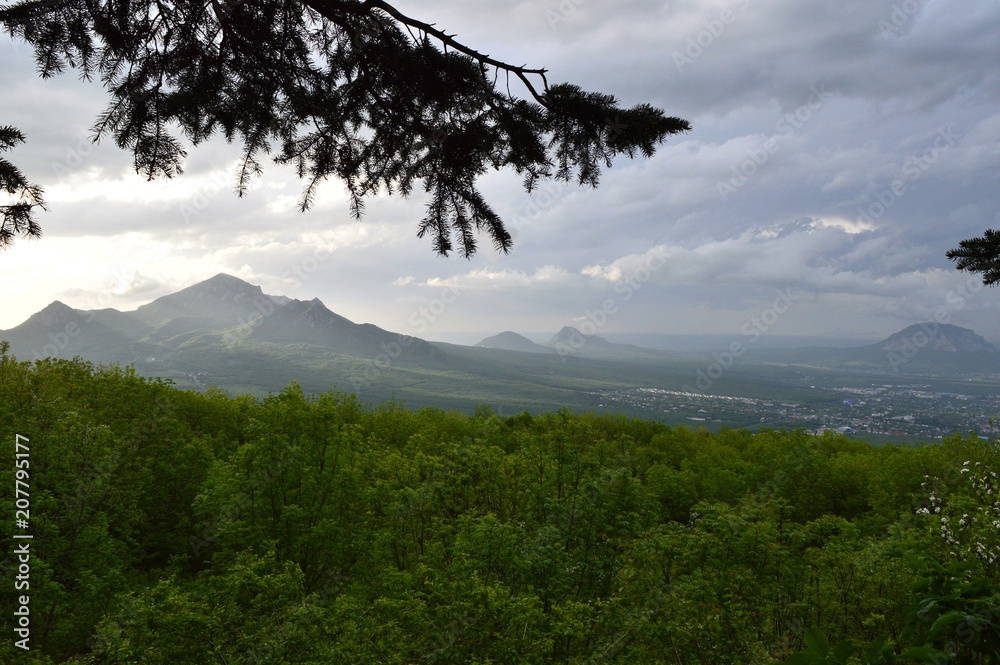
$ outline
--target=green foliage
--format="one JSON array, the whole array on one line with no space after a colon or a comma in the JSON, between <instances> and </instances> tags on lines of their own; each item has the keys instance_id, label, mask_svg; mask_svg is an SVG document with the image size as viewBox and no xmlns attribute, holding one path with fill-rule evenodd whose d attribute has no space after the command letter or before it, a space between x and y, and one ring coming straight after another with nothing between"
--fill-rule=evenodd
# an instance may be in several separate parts
<instances>
[{"instance_id":1,"label":"green foliage","mask_svg":"<svg viewBox=\"0 0 1000 665\"><path fill-rule=\"evenodd\" d=\"M958 563L923 507L930 477L947 513L966 510L989 486L971 483L962 463L991 478L992 447L961 437L918 449L876 447L834 436L812 437L800 432L706 432L613 416L561 412L503 418L483 407L472 417L428 408L413 412L391 402L369 409L345 394L305 395L296 383L264 400L180 391L117 367L94 367L78 360L20 363L0 348L0 440L13 441L16 432L31 439L33 662L64 663L413 663L868 663L995 663L1000 593L983 562L973 556ZM4 663L22 657L8 641L0 647ZM0 482L12 487L13 464L0 466ZM13 516L13 497L0 496L0 511ZM14 603L12 584L0 592L6 608ZM10 633L12 614L4 611L3 629Z\"/></svg>"},{"instance_id":2,"label":"green foliage","mask_svg":"<svg viewBox=\"0 0 1000 665\"><path fill-rule=\"evenodd\" d=\"M975 568L974 563L955 563L945 566L932 559L925 559L925 573L915 588L919 600L911 609L911 620L907 628L907 636L912 636L913 641L937 649L941 662L956 663L991 663L1000 660L1000 586L992 579L976 577L972 574Z\"/></svg>"}]
</instances>

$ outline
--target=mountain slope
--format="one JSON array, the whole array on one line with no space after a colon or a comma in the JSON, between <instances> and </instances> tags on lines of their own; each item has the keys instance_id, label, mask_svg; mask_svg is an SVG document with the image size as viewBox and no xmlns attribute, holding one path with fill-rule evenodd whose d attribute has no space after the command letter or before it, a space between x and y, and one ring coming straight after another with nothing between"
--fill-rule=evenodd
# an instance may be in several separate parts
<instances>
[{"instance_id":1,"label":"mountain slope","mask_svg":"<svg viewBox=\"0 0 1000 665\"><path fill-rule=\"evenodd\" d=\"M371 324L357 324L331 311L318 298L310 301L291 300L275 309L272 314L254 319L239 332L249 331L249 335L242 335L247 341L277 344L305 344L317 346L339 354L365 358L374 358L383 354L394 360L404 360L411 357L438 358L442 356L442 352L422 339L389 332Z\"/></svg>"},{"instance_id":2,"label":"mountain slope","mask_svg":"<svg viewBox=\"0 0 1000 665\"><path fill-rule=\"evenodd\" d=\"M12 352L17 356L26 360L36 360L47 357L70 358L78 355L96 363L130 362L143 357L154 356L162 350L154 344L144 343L122 331L121 327L127 327L123 321L120 326L112 327L106 323L114 318L108 316L106 310L96 312L78 311L59 301L55 301L21 324L7 331L0 332L0 337L10 342Z\"/></svg>"}]
</instances>

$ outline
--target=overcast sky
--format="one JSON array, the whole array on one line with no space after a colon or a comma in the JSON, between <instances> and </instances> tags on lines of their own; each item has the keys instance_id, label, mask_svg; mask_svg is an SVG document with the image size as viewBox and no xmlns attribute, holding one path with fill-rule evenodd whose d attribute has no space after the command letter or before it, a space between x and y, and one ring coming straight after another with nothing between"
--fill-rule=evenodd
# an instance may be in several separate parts
<instances>
[{"instance_id":1,"label":"overcast sky","mask_svg":"<svg viewBox=\"0 0 1000 665\"><path fill-rule=\"evenodd\" d=\"M215 143L190 151L183 177L149 184L130 172L131 156L108 143L90 144L90 127L107 102L99 83L81 83L73 72L42 82L24 45L0 35L0 123L17 125L27 136L27 144L5 155L45 189L50 211L40 214L44 238L20 242L0 256L4 292L0 328L11 328L55 299L77 308L115 307L124 311L223 271L261 285L267 293L322 300L329 308L355 321L436 340L455 332L550 331L588 321L598 334L627 332L740 334L746 324L766 315L768 334L881 336L935 317L999 339L1000 290L975 288L981 282L955 271L943 254L958 243L1000 223L1000 3L977 0L526 0L400 0L398 8L457 34L468 45L507 61L549 68L549 78L616 95L626 105L649 102L693 123L693 132L668 140L651 160L618 160L596 190L552 183L527 196L512 173L491 174L480 182L488 199L510 225L516 244L507 257L493 253L486 238L474 259L440 258L414 232L423 212L422 198L371 200L363 221L351 220L341 183L329 182L312 212L295 211L300 185L287 171L272 165L247 199L233 196L235 147Z\"/></svg>"}]
</instances>

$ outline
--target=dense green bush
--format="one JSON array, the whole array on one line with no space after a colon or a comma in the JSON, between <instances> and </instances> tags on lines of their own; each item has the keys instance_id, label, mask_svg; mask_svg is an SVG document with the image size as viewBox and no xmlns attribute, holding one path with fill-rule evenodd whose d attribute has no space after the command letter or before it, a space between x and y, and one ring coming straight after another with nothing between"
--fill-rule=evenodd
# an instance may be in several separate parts
<instances>
[{"instance_id":1,"label":"dense green bush","mask_svg":"<svg viewBox=\"0 0 1000 665\"><path fill-rule=\"evenodd\" d=\"M73 663L750 663L811 662L997 662L995 563L976 546L996 547L996 528L984 518L942 538L939 518L976 511L987 488L971 483L963 464L987 478L996 467L993 444L962 436L916 449L874 446L830 434L728 431L716 435L621 417L551 413L500 418L485 407L470 416L430 409L412 412L397 404L363 405L347 394L304 395L296 384L264 400L180 391L127 370L56 359L24 364L0 352L0 436L12 452L16 433L30 438L31 543L31 652L13 646L14 556L4 555L2 662ZM0 467L3 487L14 487L14 456ZM6 490L0 508L13 529L14 495Z\"/></svg>"}]
</instances>

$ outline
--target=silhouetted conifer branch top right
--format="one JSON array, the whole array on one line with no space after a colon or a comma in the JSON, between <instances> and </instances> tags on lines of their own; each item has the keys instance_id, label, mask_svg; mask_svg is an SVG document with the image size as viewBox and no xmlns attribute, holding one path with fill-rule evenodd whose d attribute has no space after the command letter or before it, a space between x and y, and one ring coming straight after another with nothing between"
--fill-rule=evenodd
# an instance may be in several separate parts
<instances>
[{"instance_id":1,"label":"silhouetted conifer branch top right","mask_svg":"<svg viewBox=\"0 0 1000 665\"><path fill-rule=\"evenodd\" d=\"M272 153L277 162L294 164L305 185L299 206L304 210L312 204L317 184L330 176L343 180L350 194L353 215L362 215L365 197L381 192L408 195L417 184L428 194L427 213L418 226L418 236L429 235L437 252L447 256L456 241L461 255L470 256L476 251L476 230L486 231L498 251L508 252L512 236L475 186L477 178L489 169L514 168L530 192L540 178L554 177L596 187L602 166L609 167L615 155L650 156L667 136L691 129L689 124L645 103L625 110L609 95L586 92L571 84L549 84L545 70L511 65L469 48L433 24L413 19L380 0L30 0L0 10L0 19L7 31L33 45L41 77L49 77L71 66L103 81L112 99L94 127L95 137L112 136L119 147L132 151L135 169L150 179L180 174L186 152L171 128L196 145L219 131L230 141L240 140L245 150L236 190L244 195L252 177L261 172L261 157ZM512 81L527 89L526 100L511 94Z\"/></svg>"},{"instance_id":2,"label":"silhouetted conifer branch top right","mask_svg":"<svg viewBox=\"0 0 1000 665\"><path fill-rule=\"evenodd\" d=\"M948 251L945 255L955 263L958 270L982 274L983 283L987 286L994 286L1000 283L1000 231L987 229L982 237L967 239L959 242L959 247Z\"/></svg>"}]
</instances>

